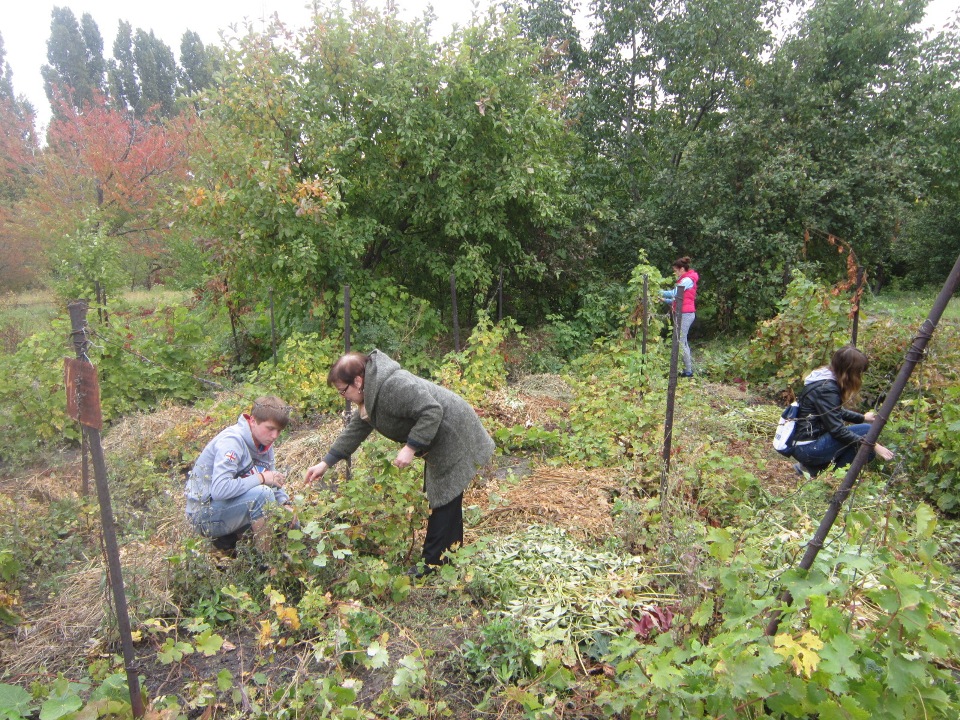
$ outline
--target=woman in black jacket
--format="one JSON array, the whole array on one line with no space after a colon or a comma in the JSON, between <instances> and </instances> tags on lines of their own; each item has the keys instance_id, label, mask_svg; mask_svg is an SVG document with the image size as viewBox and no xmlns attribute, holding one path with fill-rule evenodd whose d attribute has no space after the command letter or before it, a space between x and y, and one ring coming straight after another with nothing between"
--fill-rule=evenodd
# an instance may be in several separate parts
<instances>
[{"instance_id":1,"label":"woman in black jacket","mask_svg":"<svg viewBox=\"0 0 960 720\"><path fill-rule=\"evenodd\" d=\"M868 358L854 346L845 346L834 353L829 366L816 369L805 378L805 387L800 399L797 419L793 437L793 457L799 461L794 467L801 474L805 472L815 476L833 463L839 468L849 465L857 453L862 439L867 433L876 416L872 411L862 415L843 406L860 391L863 374L868 366ZM893 452L876 442L870 460L875 454L886 460L893 459Z\"/></svg>"}]
</instances>

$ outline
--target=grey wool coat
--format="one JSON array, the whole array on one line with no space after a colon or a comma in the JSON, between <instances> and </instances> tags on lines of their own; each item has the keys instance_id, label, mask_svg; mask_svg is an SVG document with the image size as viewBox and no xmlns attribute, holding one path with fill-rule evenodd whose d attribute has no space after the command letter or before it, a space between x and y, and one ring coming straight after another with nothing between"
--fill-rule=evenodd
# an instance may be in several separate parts
<instances>
[{"instance_id":1,"label":"grey wool coat","mask_svg":"<svg viewBox=\"0 0 960 720\"><path fill-rule=\"evenodd\" d=\"M330 466L350 456L373 430L396 442L410 445L425 462L425 489L430 508L444 506L462 493L481 467L491 460L495 446L472 407L462 398L449 390L402 369L398 363L380 351L374 350L369 354L364 376L363 395L366 418L362 418L358 409L323 459Z\"/></svg>"}]
</instances>

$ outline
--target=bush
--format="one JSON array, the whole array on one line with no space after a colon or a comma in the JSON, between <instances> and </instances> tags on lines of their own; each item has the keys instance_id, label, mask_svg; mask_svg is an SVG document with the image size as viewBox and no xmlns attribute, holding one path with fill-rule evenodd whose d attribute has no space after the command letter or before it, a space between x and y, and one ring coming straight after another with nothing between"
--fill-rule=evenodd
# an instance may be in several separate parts
<instances>
[{"instance_id":1,"label":"bush","mask_svg":"<svg viewBox=\"0 0 960 720\"><path fill-rule=\"evenodd\" d=\"M747 351L741 377L766 387L771 394L781 395L791 387L796 387L811 369L826 364L835 350L850 341L849 300L833 293L831 289L808 280L801 272L795 272L784 297L778 305L779 312L775 317L760 323Z\"/></svg>"}]
</instances>

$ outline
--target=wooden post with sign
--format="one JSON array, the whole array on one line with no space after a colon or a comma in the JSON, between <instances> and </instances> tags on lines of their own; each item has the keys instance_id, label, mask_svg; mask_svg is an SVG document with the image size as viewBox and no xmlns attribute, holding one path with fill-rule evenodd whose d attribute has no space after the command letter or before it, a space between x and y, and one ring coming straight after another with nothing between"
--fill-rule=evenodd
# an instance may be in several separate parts
<instances>
[{"instance_id":1,"label":"wooden post with sign","mask_svg":"<svg viewBox=\"0 0 960 720\"><path fill-rule=\"evenodd\" d=\"M82 425L88 438L100 510L103 539L108 571L108 578L112 591L133 715L137 718L144 717L144 706L140 689L127 604L123 582L115 524L107 479L107 470L101 441L102 417L99 389L96 370L87 357L86 316L89 306L86 300L77 300L68 306L71 319L72 339L78 357L65 359L65 381L68 414Z\"/></svg>"}]
</instances>

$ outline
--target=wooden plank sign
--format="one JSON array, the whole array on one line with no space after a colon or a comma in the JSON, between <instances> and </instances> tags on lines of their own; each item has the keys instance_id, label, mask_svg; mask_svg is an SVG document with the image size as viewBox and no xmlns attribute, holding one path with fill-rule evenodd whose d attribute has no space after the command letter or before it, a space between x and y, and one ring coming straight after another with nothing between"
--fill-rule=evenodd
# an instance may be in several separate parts
<instances>
[{"instance_id":1,"label":"wooden plank sign","mask_svg":"<svg viewBox=\"0 0 960 720\"><path fill-rule=\"evenodd\" d=\"M65 358L64 365L64 381L67 398L67 415L85 426L101 430L103 425L97 369L89 362L73 358Z\"/></svg>"}]
</instances>

